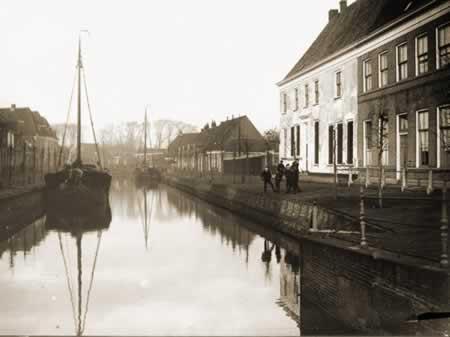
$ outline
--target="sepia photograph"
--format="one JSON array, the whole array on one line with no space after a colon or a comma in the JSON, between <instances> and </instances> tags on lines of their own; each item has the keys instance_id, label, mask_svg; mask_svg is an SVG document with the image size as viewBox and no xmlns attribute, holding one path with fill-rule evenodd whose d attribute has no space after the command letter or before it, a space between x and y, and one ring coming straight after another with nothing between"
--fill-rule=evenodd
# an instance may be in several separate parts
<instances>
[{"instance_id":1,"label":"sepia photograph","mask_svg":"<svg viewBox=\"0 0 450 337\"><path fill-rule=\"evenodd\" d=\"M127 0L16 0L0 2L0 170L0 336L450 336L449 206L450 197L450 0Z\"/></svg>"}]
</instances>

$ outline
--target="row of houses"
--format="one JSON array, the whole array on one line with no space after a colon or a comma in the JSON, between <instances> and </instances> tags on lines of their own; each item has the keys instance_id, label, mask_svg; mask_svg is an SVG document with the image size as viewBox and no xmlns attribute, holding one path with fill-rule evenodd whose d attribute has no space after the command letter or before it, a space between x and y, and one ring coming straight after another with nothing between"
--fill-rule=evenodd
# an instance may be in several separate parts
<instances>
[{"instance_id":1,"label":"row of houses","mask_svg":"<svg viewBox=\"0 0 450 337\"><path fill-rule=\"evenodd\" d=\"M287 160L299 159L302 170L312 173L332 173L334 160L339 165L348 165L361 168L378 165L380 157L384 166L397 172L397 180L403 167L416 168L449 168L450 157L450 2L446 0L357 0L349 6L346 0L340 0L340 9L330 9L327 24L313 43L282 81L278 83L280 94L280 157Z\"/></svg>"},{"instance_id":2,"label":"row of houses","mask_svg":"<svg viewBox=\"0 0 450 337\"><path fill-rule=\"evenodd\" d=\"M0 108L0 185L6 185L13 184L20 180L20 183L26 183L32 178L33 183L38 172L41 176L46 172L56 169L59 148L56 135L45 118L39 112L34 111L27 107L16 107L14 104L7 108Z\"/></svg>"},{"instance_id":3,"label":"row of houses","mask_svg":"<svg viewBox=\"0 0 450 337\"><path fill-rule=\"evenodd\" d=\"M214 122L209 126L196 133L187 133L179 135L168 147L168 154L176 163L176 167L179 169L201 172L215 172L223 174L246 174L255 175L260 173L264 165L271 165L274 161L272 149L247 116L237 117L222 122L218 125Z\"/></svg>"}]
</instances>

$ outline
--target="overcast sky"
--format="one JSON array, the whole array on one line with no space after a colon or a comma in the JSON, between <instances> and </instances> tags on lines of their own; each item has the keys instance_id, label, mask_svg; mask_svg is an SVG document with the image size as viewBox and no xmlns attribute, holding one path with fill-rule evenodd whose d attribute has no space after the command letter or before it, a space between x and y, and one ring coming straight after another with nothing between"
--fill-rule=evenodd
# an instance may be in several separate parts
<instances>
[{"instance_id":1,"label":"overcast sky","mask_svg":"<svg viewBox=\"0 0 450 337\"><path fill-rule=\"evenodd\" d=\"M279 96L276 83L283 78L326 24L329 8L338 8L338 0L318 0L314 1L296 0L153 0L101 1L97 0L57 1L44 0L34 1L15 0L0 2L0 22L2 49L0 55L0 106L7 106L13 103L40 111L52 123L63 122L66 115L75 68L78 31L87 28L91 35L83 37L85 66L94 118L97 128L114 121L142 120L145 105L150 104L151 119L167 118L181 120L201 126L212 119L219 121L231 115L247 114L261 130L277 126L279 119Z\"/></svg>"}]
</instances>

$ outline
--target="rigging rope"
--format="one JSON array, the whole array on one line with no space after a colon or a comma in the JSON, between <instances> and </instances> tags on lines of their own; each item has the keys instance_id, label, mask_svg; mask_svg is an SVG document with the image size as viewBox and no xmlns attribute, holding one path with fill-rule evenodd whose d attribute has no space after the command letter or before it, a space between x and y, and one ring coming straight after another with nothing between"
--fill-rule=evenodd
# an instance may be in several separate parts
<instances>
[{"instance_id":1,"label":"rigging rope","mask_svg":"<svg viewBox=\"0 0 450 337\"><path fill-rule=\"evenodd\" d=\"M91 126L92 131L96 148L98 159L98 161L101 169L102 168L103 169L100 153L96 137L92 115L89 98L88 93L87 85L86 81L86 77L84 67L82 69L83 77L83 81L85 89L85 92L87 103L89 114Z\"/></svg>"},{"instance_id":2,"label":"rigging rope","mask_svg":"<svg viewBox=\"0 0 450 337\"><path fill-rule=\"evenodd\" d=\"M77 73L75 72L72 88L70 97L68 110L66 120L64 131L63 135L62 142L59 154L58 163L58 167L62 166L61 165L61 162L62 154L64 146L67 130L69 120L73 97L75 85L77 77Z\"/></svg>"},{"instance_id":3,"label":"rigging rope","mask_svg":"<svg viewBox=\"0 0 450 337\"><path fill-rule=\"evenodd\" d=\"M102 236L103 232L101 230L98 236L98 240L95 255L94 261L91 273L91 277L87 295L85 310L81 332L81 334L83 334L85 327L86 319L88 310L90 294L92 288L94 275L99 249Z\"/></svg>"},{"instance_id":4,"label":"rigging rope","mask_svg":"<svg viewBox=\"0 0 450 337\"><path fill-rule=\"evenodd\" d=\"M68 289L69 289L70 299L72 307L72 311L74 322L75 326L76 325L75 306L74 300L73 297L72 289L71 285L70 274L69 275L67 264L65 256L60 233L58 233L58 237L60 249L62 254L64 265L66 274Z\"/></svg>"}]
</instances>

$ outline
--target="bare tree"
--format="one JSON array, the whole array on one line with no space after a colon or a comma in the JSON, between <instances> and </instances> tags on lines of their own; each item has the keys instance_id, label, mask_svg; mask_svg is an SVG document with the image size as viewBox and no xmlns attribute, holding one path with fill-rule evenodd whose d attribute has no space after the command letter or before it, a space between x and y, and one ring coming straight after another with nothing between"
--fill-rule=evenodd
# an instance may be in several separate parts
<instances>
[{"instance_id":1,"label":"bare tree","mask_svg":"<svg viewBox=\"0 0 450 337\"><path fill-rule=\"evenodd\" d=\"M378 199L379 207L382 208L383 206L383 188L384 164L383 155L387 152L388 148L388 111L386 107L386 96L382 96L374 105L375 109L375 117L377 121L376 125L374 125L374 129L376 130L377 138L376 137L377 142L376 146L377 152L378 176Z\"/></svg>"}]
</instances>

